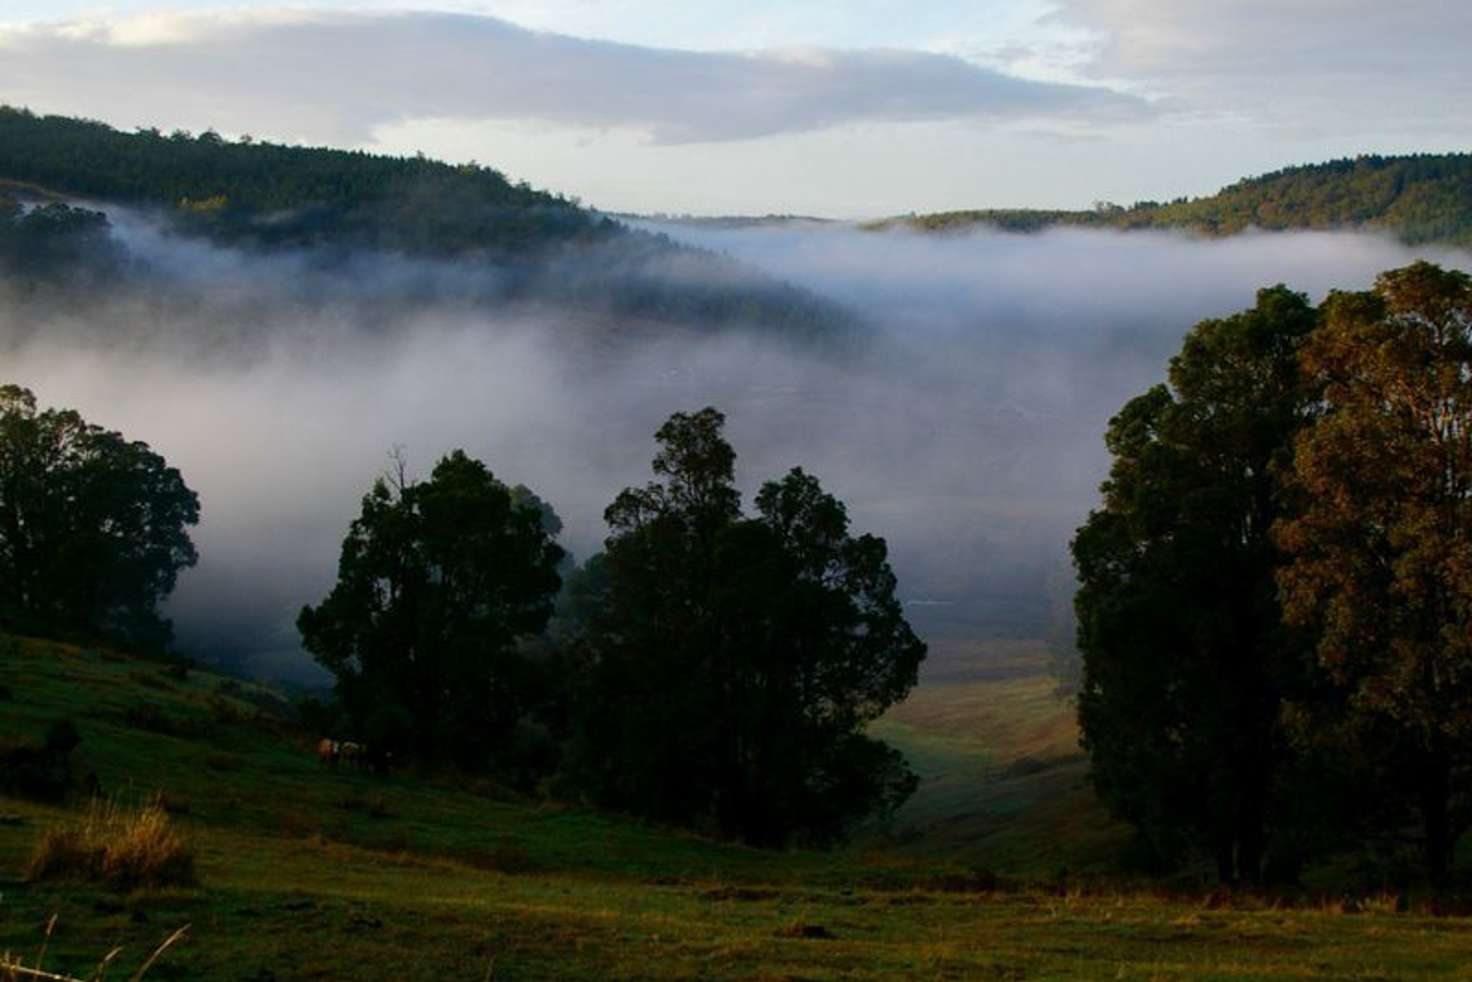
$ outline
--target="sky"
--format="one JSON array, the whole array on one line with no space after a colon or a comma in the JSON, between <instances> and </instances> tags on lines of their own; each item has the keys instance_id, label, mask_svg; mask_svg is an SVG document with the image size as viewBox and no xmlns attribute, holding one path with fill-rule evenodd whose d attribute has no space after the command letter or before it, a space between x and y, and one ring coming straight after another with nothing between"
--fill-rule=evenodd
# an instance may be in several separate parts
<instances>
[{"instance_id":1,"label":"sky","mask_svg":"<svg viewBox=\"0 0 1472 982\"><path fill-rule=\"evenodd\" d=\"M856 218L971 207L1074 207L1209 193L1245 175L1357 153L1465 150L1472 127L1472 5L1462 0L957 0L726 0L526 0L273 3L133 0L7 0L0 8L0 102L105 120L119 127L154 126L476 161L606 210L706 214L804 214Z\"/></svg>"}]
</instances>

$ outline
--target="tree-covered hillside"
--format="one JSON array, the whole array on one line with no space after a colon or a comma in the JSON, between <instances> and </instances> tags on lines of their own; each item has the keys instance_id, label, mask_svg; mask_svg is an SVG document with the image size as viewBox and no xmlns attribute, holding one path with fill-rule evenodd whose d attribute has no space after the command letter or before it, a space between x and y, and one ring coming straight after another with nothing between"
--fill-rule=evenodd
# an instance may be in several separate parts
<instances>
[{"instance_id":1,"label":"tree-covered hillside","mask_svg":"<svg viewBox=\"0 0 1472 982\"><path fill-rule=\"evenodd\" d=\"M1394 157L1368 156L1290 168L1237 182L1212 196L1163 203L1147 201L1125 207L1103 203L1088 211L1002 210L956 211L892 219L872 224L870 228L906 227L926 231L953 231L988 224L1008 231L1029 232L1059 225L1122 229L1179 228L1210 235L1230 235L1254 228L1277 231L1297 229L1386 231L1411 244L1434 242L1472 246L1472 154L1422 155Z\"/></svg>"},{"instance_id":2,"label":"tree-covered hillside","mask_svg":"<svg viewBox=\"0 0 1472 982\"><path fill-rule=\"evenodd\" d=\"M180 130L167 135L153 129L126 134L100 123L0 107L0 177L118 204L167 208L194 229L222 237L278 245L340 244L375 247L423 255L457 255L468 251L511 252L567 239L606 236L617 232L613 222L601 221L569 200L510 182L496 170L475 165L454 166L429 159L380 156L361 152L287 146L250 140L227 141L210 130L196 136Z\"/></svg>"},{"instance_id":3,"label":"tree-covered hillside","mask_svg":"<svg viewBox=\"0 0 1472 982\"><path fill-rule=\"evenodd\" d=\"M161 216L175 231L218 244L257 250L312 249L327 255L369 251L427 259L493 263L497 271L496 300L520 300L606 310L618 315L700 324L742 323L798 338L830 340L854 319L841 306L719 255L679 245L666 237L633 230L563 197L514 183L490 167L331 149L288 146L242 138L231 142L214 133L121 132L99 122L51 116L0 106L0 272L32 279L68 277L87 264L73 261L106 229L105 213L121 206ZM67 199L84 199L83 207L66 207Z\"/></svg>"}]
</instances>

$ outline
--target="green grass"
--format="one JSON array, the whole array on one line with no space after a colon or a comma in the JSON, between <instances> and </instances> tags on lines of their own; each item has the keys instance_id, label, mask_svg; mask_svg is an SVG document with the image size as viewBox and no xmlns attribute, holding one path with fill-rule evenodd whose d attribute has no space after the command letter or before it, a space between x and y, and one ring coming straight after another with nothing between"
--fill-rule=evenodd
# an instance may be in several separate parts
<instances>
[{"instance_id":1,"label":"green grass","mask_svg":"<svg viewBox=\"0 0 1472 982\"><path fill-rule=\"evenodd\" d=\"M1076 873L1108 870L1130 835L1128 828L1111 819L1085 784L1086 761L1078 746L1078 731L1071 704L1057 697L1055 680L1045 674L1049 656L1041 642L971 642L943 651L948 667L969 662L989 666L987 675L973 681L955 677L943 684L922 686L874 727L875 734L902 749L923 780L920 789L896 818L905 856L943 857L953 863L990 868L1009 875L1033 878L1053 877L1062 869Z\"/></svg>"},{"instance_id":2,"label":"green grass","mask_svg":"<svg viewBox=\"0 0 1472 982\"><path fill-rule=\"evenodd\" d=\"M125 979L167 934L187 922L190 934L148 974L151 979L976 978L1331 978L1469 977L1472 921L1395 912L1390 902L1351 917L1333 905L1278 909L1259 901L1238 909L1150 892L1044 887L1059 864L1100 863L1118 834L1083 790L1067 712L1021 656L1018 676L925 687L878 728L911 751L930 781L898 820L899 843L872 834L836 853L755 851L579 809L528 803L399 774L385 780L319 766L308 743L207 672L171 679L159 665L45 643L0 641L0 736L39 735L55 717L73 718L84 738L76 753L78 775L94 770L106 793L131 801L162 791L195 850L199 887L125 893L74 883L24 884L19 873L43 829L72 819L77 809L0 798L0 951L34 952L52 913L58 918L46 965L87 977L110 947L126 948L109 977ZM989 892L957 873L981 864L1019 878L1017 886Z\"/></svg>"}]
</instances>

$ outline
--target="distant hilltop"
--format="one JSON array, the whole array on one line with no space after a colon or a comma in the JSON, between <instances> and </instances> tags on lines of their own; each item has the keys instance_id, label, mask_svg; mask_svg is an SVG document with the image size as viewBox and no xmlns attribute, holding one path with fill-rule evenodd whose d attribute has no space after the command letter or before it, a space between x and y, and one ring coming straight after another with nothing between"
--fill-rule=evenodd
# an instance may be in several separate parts
<instances>
[{"instance_id":1,"label":"distant hilltop","mask_svg":"<svg viewBox=\"0 0 1472 982\"><path fill-rule=\"evenodd\" d=\"M1211 236L1227 236L1255 228L1266 230L1337 230L1376 231L1392 234L1408 244L1441 243L1472 247L1472 153L1395 156L1366 155L1319 164L1293 167L1236 182L1212 196L1166 202L1142 201L1128 207L1102 202L1089 210L988 209L955 211L896 217L866 224L868 230L902 228L930 232L962 231L985 225L1012 232L1033 232L1057 226L1126 229L1181 229Z\"/></svg>"},{"instance_id":2,"label":"distant hilltop","mask_svg":"<svg viewBox=\"0 0 1472 982\"><path fill-rule=\"evenodd\" d=\"M110 214L120 208L144 209L173 232L205 242L264 252L311 248L320 257L363 252L495 266L498 277L487 304L521 301L674 324L754 326L792 340L828 343L849 337L859 320L844 306L718 253L677 243L666 236L635 229L582 206L576 199L542 191L476 163L454 165L427 158L275 144L245 136L230 141L215 133L142 129L128 134L96 121L37 114L0 105L0 274L70 277L102 253L108 276L122 276L130 267L107 241ZM24 202L51 206L27 211Z\"/></svg>"}]
</instances>

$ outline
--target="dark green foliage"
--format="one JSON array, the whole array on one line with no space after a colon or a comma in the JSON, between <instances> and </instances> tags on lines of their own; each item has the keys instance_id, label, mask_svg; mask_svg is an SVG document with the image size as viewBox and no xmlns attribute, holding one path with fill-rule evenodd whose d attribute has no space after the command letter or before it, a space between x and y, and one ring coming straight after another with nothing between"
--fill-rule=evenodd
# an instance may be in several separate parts
<instances>
[{"instance_id":1,"label":"dark green foliage","mask_svg":"<svg viewBox=\"0 0 1472 982\"><path fill-rule=\"evenodd\" d=\"M662 481L621 493L605 514L613 533L582 597L598 599L589 642L592 653L578 715L577 775L597 800L606 805L674 823L712 829L759 845L780 845L795 837L826 843L840 837L860 818L892 811L914 790L915 778L896 751L864 735L862 728L909 692L925 652L903 617L882 539L849 535L846 508L800 469L762 487L756 517L744 517L733 479L735 453L722 436L723 415L710 408L672 417L656 434L661 447L652 467Z\"/></svg>"},{"instance_id":2,"label":"dark green foliage","mask_svg":"<svg viewBox=\"0 0 1472 982\"><path fill-rule=\"evenodd\" d=\"M557 196L512 183L492 168L320 148L294 147L256 141L229 142L212 133L164 135L154 129L127 134L97 122L34 114L0 105L0 192L7 180L111 203L151 209L182 233L232 245L261 249L312 248L324 264L358 249L430 259L496 263L483 302L523 298L671 321L707 324L739 323L780 331L792 340L832 341L854 318L840 306L713 253L680 246L663 236L637 232ZM106 225L95 213L48 204L46 222L87 227L88 235L70 234L49 250L22 252L6 249L7 199L0 197L0 273L18 256L32 267L54 270ZM39 222L35 212L19 222ZM16 193L42 194L31 186Z\"/></svg>"},{"instance_id":3,"label":"dark green foliage","mask_svg":"<svg viewBox=\"0 0 1472 982\"><path fill-rule=\"evenodd\" d=\"M179 570L194 564L197 556L185 529L199 521L199 500L180 475L146 445L88 423L72 410L37 410L33 394L15 386L0 386L0 621L7 629L42 634L101 634L146 647L159 647L168 641L169 627L156 610L173 589Z\"/></svg>"},{"instance_id":4,"label":"dark green foliage","mask_svg":"<svg viewBox=\"0 0 1472 982\"><path fill-rule=\"evenodd\" d=\"M306 647L337 679L337 692L356 733L382 761L385 752L410 753L427 762L448 762L474 769L507 762L508 738L533 706L538 690L538 667L520 653L517 643L545 629L560 582L556 569L563 555L544 525L543 507L531 493L515 495L480 462L456 451L438 462L429 481L377 480L343 543L337 586L319 606L303 608L298 622Z\"/></svg>"},{"instance_id":5,"label":"dark green foliage","mask_svg":"<svg viewBox=\"0 0 1472 982\"><path fill-rule=\"evenodd\" d=\"M0 176L123 204L171 207L185 225L225 239L284 245L344 244L431 255L454 255L469 249L499 249L509 253L549 240L607 233L612 229L566 200L511 183L495 170L471 165L456 167L419 157L395 158L355 152L297 148L262 142L227 142L209 131L194 139L180 132L166 137L154 129L125 134L98 122L39 115L0 106Z\"/></svg>"},{"instance_id":6,"label":"dark green foliage","mask_svg":"<svg viewBox=\"0 0 1472 982\"><path fill-rule=\"evenodd\" d=\"M1301 682L1305 645L1282 627L1273 574L1281 561L1268 532L1284 505L1272 473L1290 458L1292 437L1310 420L1313 393L1300 379L1297 350L1316 320L1306 298L1279 287L1261 291L1255 308L1225 319L1201 322L1170 365L1170 387L1158 386L1130 401L1110 423L1106 443L1114 458L1101 509L1092 513L1072 544L1079 576L1078 641L1085 663L1078 713L1095 786L1115 811L1135 824L1160 857L1169 858L1194 842L1215 855L1223 881L1259 878L1270 834L1282 818L1280 777L1287 751L1278 716L1284 695Z\"/></svg>"},{"instance_id":7,"label":"dark green foliage","mask_svg":"<svg viewBox=\"0 0 1472 982\"><path fill-rule=\"evenodd\" d=\"M894 219L871 227L882 228L897 224L928 231L962 230L986 224L1008 231L1032 232L1059 225L1129 229L1148 228L1180 228L1210 235L1231 235L1251 229L1384 230L1411 244L1434 242L1472 245L1472 154L1420 155L1392 157L1373 155L1291 168L1240 181L1209 197L1164 203L1141 201L1130 207L1103 206L1087 211L1007 210L960 211Z\"/></svg>"},{"instance_id":8,"label":"dark green foliage","mask_svg":"<svg viewBox=\"0 0 1472 982\"><path fill-rule=\"evenodd\" d=\"M81 743L81 737L74 723L68 719L54 721L49 727L45 738L44 747L48 753L64 757L68 756Z\"/></svg>"},{"instance_id":9,"label":"dark green foliage","mask_svg":"<svg viewBox=\"0 0 1472 982\"><path fill-rule=\"evenodd\" d=\"M64 798L72 783L71 755L82 740L77 728L68 718L51 722L42 742L19 740L0 745L0 792L45 801L59 801Z\"/></svg>"},{"instance_id":10,"label":"dark green foliage","mask_svg":"<svg viewBox=\"0 0 1472 982\"><path fill-rule=\"evenodd\" d=\"M115 274L123 261L121 251L109 237L109 226L105 214L54 202L23 208L20 203L0 193L0 270L8 270L22 281L74 279L89 274L93 276Z\"/></svg>"}]
</instances>

